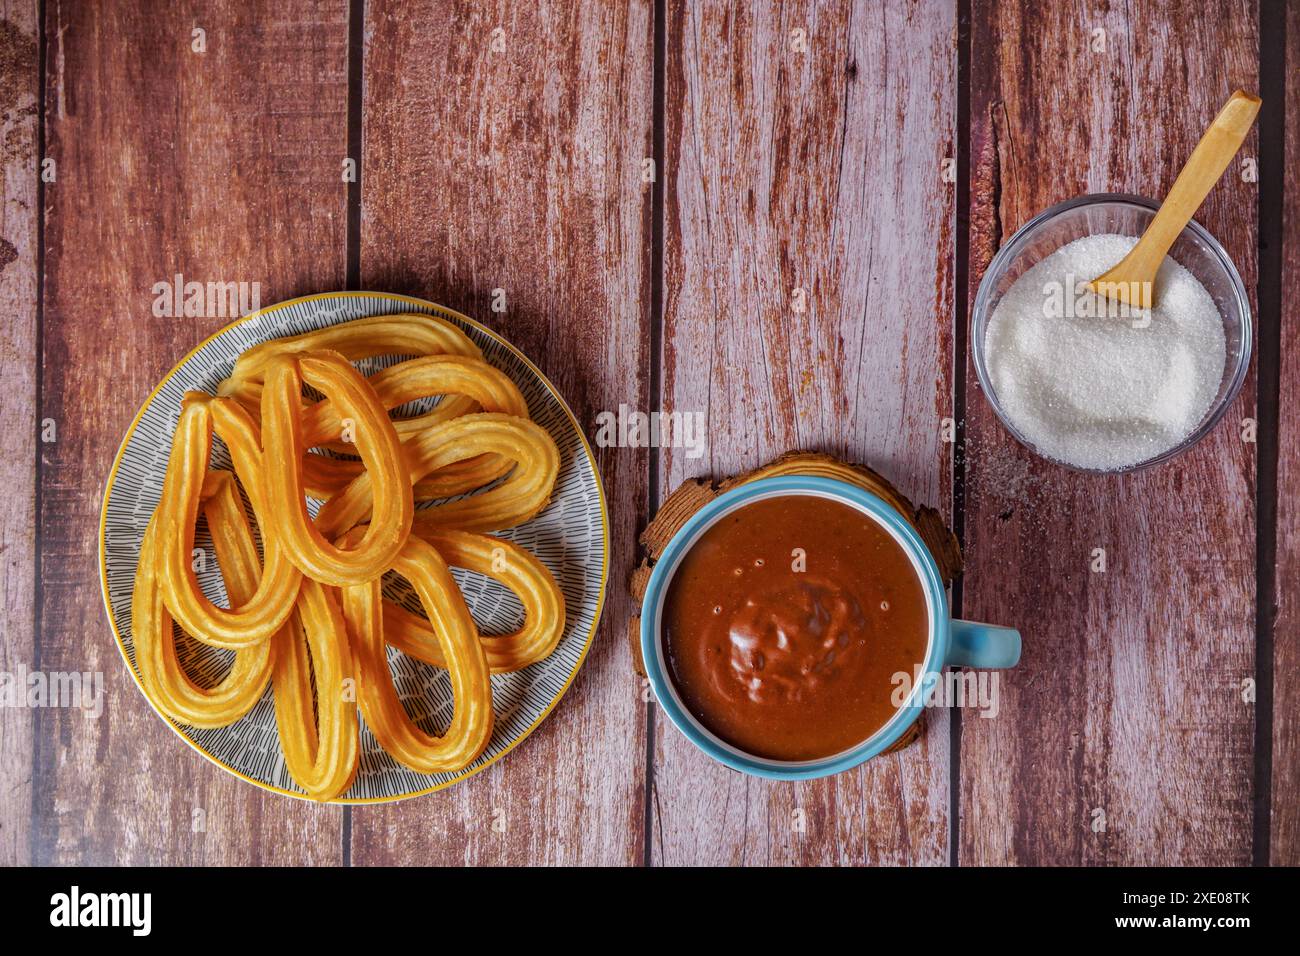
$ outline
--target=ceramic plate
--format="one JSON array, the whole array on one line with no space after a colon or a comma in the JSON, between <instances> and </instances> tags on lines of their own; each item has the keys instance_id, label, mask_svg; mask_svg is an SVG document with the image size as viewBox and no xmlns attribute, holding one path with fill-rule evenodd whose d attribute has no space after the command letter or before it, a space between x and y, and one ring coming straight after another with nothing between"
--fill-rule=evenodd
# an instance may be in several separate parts
<instances>
[{"instance_id":1,"label":"ceramic plate","mask_svg":"<svg viewBox=\"0 0 1300 956\"><path fill-rule=\"evenodd\" d=\"M472 320L424 300L380 293L330 293L291 300L257 312L209 337L181 361L148 398L128 430L108 479L101 521L101 575L109 618L125 659L138 683L131 629L131 594L143 532L157 504L183 392L191 389L214 393L240 353L260 342L372 315L418 312L437 315L457 325L482 349L486 360L506 373L521 389L534 420L550 432L561 452L561 465L552 501L538 517L501 535L530 550L550 569L563 590L567 613L566 628L557 648L548 658L521 671L491 677L496 724L488 749L478 760L457 774L418 774L402 766L382 750L362 721L360 766L355 781L340 802L355 803L395 800L443 788L490 765L529 735L551 711L574 678L591 644L601 613L608 569L608 520L601 482L590 447L571 410L543 374L509 343ZM242 720L221 729L199 729L167 722L198 751L233 774L269 790L302 797L288 773L279 744L270 686L262 699ZM388 649L397 691L417 724L428 733L446 728L454 702L447 673ZM484 633L505 633L522 623L522 609L516 598L496 582L455 569L455 574L476 621ZM215 680L225 673L233 654L181 637L178 648L183 664L199 679ZM218 569L211 561L198 578L207 596L225 606L226 600ZM419 607L400 581L388 592L411 608ZM230 468L225 448L214 440L214 467ZM390 356L360 364L366 373L401 359ZM196 547L209 545L201 522ZM421 410L417 402L402 412Z\"/></svg>"}]
</instances>

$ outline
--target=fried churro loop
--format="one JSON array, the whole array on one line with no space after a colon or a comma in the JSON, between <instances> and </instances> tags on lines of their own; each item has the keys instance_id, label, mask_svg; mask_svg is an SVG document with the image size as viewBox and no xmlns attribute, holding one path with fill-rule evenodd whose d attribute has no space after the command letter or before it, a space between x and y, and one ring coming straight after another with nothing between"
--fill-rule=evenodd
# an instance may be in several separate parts
<instances>
[{"instance_id":1,"label":"fried churro loop","mask_svg":"<svg viewBox=\"0 0 1300 956\"><path fill-rule=\"evenodd\" d=\"M362 318L297 335L266 341L245 351L236 362L231 376L218 385L218 395L260 406L260 390L268 366L274 358L321 350L334 351L353 361L385 355L423 355L455 354L481 358L483 353L464 333L446 320L420 312Z\"/></svg>"},{"instance_id":2,"label":"fried churro loop","mask_svg":"<svg viewBox=\"0 0 1300 956\"><path fill-rule=\"evenodd\" d=\"M437 395L458 395L472 400L484 410L528 418L527 405L517 386L502 372L479 359L457 355L438 355L412 359L379 372L369 379L384 407L390 410L411 401ZM497 455L452 464L416 482L415 499L450 497L483 486L509 471L510 460ZM327 499L341 490L363 470L362 462L311 455L304 459L304 483L312 497ZM339 447L344 421L327 400L308 407L303 416L304 443L309 447ZM443 420L431 413L393 422L400 439L405 441ZM342 448L351 451L351 443L343 442Z\"/></svg>"},{"instance_id":3,"label":"fried churro loop","mask_svg":"<svg viewBox=\"0 0 1300 956\"><path fill-rule=\"evenodd\" d=\"M562 636L565 617L564 597L554 578L541 562L525 549L505 540L486 535L448 529L432 529L421 533L420 537L435 548L448 564L490 577L508 588L517 596L524 608L524 625L512 633L480 637L492 673L503 673L519 670L550 656ZM438 667L448 667L436 633L430 622L392 602L385 600L383 612L384 637L387 642L405 653Z\"/></svg>"},{"instance_id":4,"label":"fried churro loop","mask_svg":"<svg viewBox=\"0 0 1300 956\"><path fill-rule=\"evenodd\" d=\"M529 520L546 507L558 476L560 461L558 448L547 431L531 421L485 413L462 417L423 434L412 442L408 456L413 475L429 474L465 457L474 450L499 454L513 459L517 466L502 483L477 495L437 504L420 512L415 525L421 529L452 528L469 531L495 531L508 529Z\"/></svg>"},{"instance_id":5,"label":"fried churro loop","mask_svg":"<svg viewBox=\"0 0 1300 956\"><path fill-rule=\"evenodd\" d=\"M359 763L359 735L356 700L347 683L354 678L353 661L345 621L333 592L310 578L304 579L299 603L287 627L277 635L272 679L277 723L287 768L300 787L315 800L331 800L343 794L352 783ZM316 685L315 698L311 690L313 673Z\"/></svg>"},{"instance_id":6,"label":"fried churro loop","mask_svg":"<svg viewBox=\"0 0 1300 956\"><path fill-rule=\"evenodd\" d=\"M297 335L264 342L244 352L237 361L231 376L218 385L218 395L235 399L253 414L259 412L266 371L273 359L319 350L335 351L354 361L386 355L426 356L447 354L481 358L482 352L463 332L444 319L420 313L407 313L398 315L367 317ZM424 426L436 424L476 410L476 403L468 397L456 395L448 398L421 418ZM345 446L333 445L336 451L351 451Z\"/></svg>"},{"instance_id":7,"label":"fried churro loop","mask_svg":"<svg viewBox=\"0 0 1300 956\"><path fill-rule=\"evenodd\" d=\"M513 462L496 455L481 455L442 468L413 484L413 496L416 501L427 501L450 497L473 491L499 478L513 467ZM354 459L339 459L309 452L303 456L303 476L304 488L310 497L327 500L342 492L356 477L365 471L362 463Z\"/></svg>"},{"instance_id":8,"label":"fried churro loop","mask_svg":"<svg viewBox=\"0 0 1300 956\"><path fill-rule=\"evenodd\" d=\"M259 644L280 628L293 610L300 577L277 546L267 548L267 568L250 597L228 610L217 607L203 595L192 567L196 522L201 490L206 475L212 435L212 419L207 403L203 399L187 402L180 415L159 504L153 519L162 572L159 576L162 596L172 616L191 635L214 646L237 650Z\"/></svg>"},{"instance_id":9,"label":"fried churro loop","mask_svg":"<svg viewBox=\"0 0 1300 956\"><path fill-rule=\"evenodd\" d=\"M454 771L475 760L488 745L493 721L488 661L469 611L445 561L431 545L412 536L393 568L410 582L424 606L450 676L454 701L453 717L444 736L433 736L419 729L406 712L394 687L386 653L383 618L387 612L378 581L343 588L343 606L357 663L361 712L381 746L400 763L421 774Z\"/></svg>"},{"instance_id":10,"label":"fried churro loop","mask_svg":"<svg viewBox=\"0 0 1300 956\"><path fill-rule=\"evenodd\" d=\"M488 452L503 455L515 460L516 466L504 482L479 494L423 509L416 515L414 526L419 529L453 528L474 531L500 531L528 520L546 507L559 472L559 451L548 433L534 422L496 413L477 413L431 428L404 445L407 463L413 480L453 463ZM337 534L367 520L374 500L382 500L368 472L364 472L326 503L317 515L317 525L323 534Z\"/></svg>"},{"instance_id":11,"label":"fried churro loop","mask_svg":"<svg viewBox=\"0 0 1300 956\"><path fill-rule=\"evenodd\" d=\"M264 452L268 459L288 466L267 469L266 489L268 505L276 516L271 531L292 562L306 575L319 582L339 587L377 578L390 568L409 536L413 517L413 500L407 465L395 431L371 385L337 352L309 352L295 358L277 357L269 361L262 398L262 436ZM340 412L354 420L356 445L367 468L363 476L375 488L375 506L367 532L354 550L345 553L325 539L346 529L335 526L329 532L308 517L301 466L303 451L300 401L302 380L326 394Z\"/></svg>"},{"instance_id":12,"label":"fried churro loop","mask_svg":"<svg viewBox=\"0 0 1300 956\"><path fill-rule=\"evenodd\" d=\"M549 434L531 420L518 387L453 325L426 315L367 318L258 346L243 354L216 397L191 391L183 400L158 506L144 534L132 598L134 657L144 689L159 711L176 722L199 727L222 727L248 714L270 683L286 769L309 798L325 801L346 794L360 767L359 717L364 717L381 746L403 765L419 773L459 772L486 750L493 729L491 674L519 670L551 654L564 631L565 601L553 576L538 559L516 544L474 532L506 528L530 518L546 506L558 477L559 452ZM388 645L449 671L454 711L442 737L420 729L402 707L388 663ZM523 626L508 634L481 636L448 565L491 577L515 592L526 612ZM232 668L215 686L203 687L186 672L178 655L173 622L198 641L235 651ZM203 594L190 562L200 510L206 519L231 607L219 608ZM384 599L382 576L391 570L409 580L429 619ZM391 354L416 356L364 379L349 361ZM443 396L432 412L394 421L388 413L412 401ZM208 471L214 435L228 448L234 471ZM480 493L414 512L415 497L443 499L495 483ZM331 458L310 451L319 447L355 450L360 459ZM242 485L261 535L263 559L239 491ZM309 516L307 495L324 500L314 520ZM325 395L320 401L305 400L303 383Z\"/></svg>"},{"instance_id":13,"label":"fried churro loop","mask_svg":"<svg viewBox=\"0 0 1300 956\"><path fill-rule=\"evenodd\" d=\"M437 395L459 395L472 399L485 410L528 417L527 405L517 386L504 373L480 359L458 355L434 355L409 360L377 372L368 379L384 408L390 410L411 401ZM303 414L303 430L307 446L313 447L337 440L341 429L341 417L330 401L326 400L310 405ZM426 429L432 423L420 416L393 422L400 436L405 437Z\"/></svg>"},{"instance_id":14,"label":"fried churro loop","mask_svg":"<svg viewBox=\"0 0 1300 956\"><path fill-rule=\"evenodd\" d=\"M171 618L162 599L155 522L151 521L145 535L133 592L133 641L137 666L150 699L170 720L198 727L220 727L242 718L260 699L268 683L274 658L271 640L237 652L227 677L212 687L203 688L186 673L177 656ZM246 602L255 591L261 570L255 546L232 476L225 472L209 472L202 490L203 506L231 602Z\"/></svg>"}]
</instances>

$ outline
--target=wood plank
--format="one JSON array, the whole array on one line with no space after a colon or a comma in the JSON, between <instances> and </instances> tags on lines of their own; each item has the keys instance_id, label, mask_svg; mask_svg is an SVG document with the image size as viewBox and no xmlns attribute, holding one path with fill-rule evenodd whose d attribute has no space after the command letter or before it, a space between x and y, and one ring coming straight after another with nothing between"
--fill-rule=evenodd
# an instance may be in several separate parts
<instances>
[{"instance_id":1,"label":"wood plank","mask_svg":"<svg viewBox=\"0 0 1300 956\"><path fill-rule=\"evenodd\" d=\"M362 286L425 296L482 320L511 340L550 376L591 435L598 411L646 404L651 190L642 180L642 159L651 155L653 20L651 3L450 3L373 0L366 4L362 264ZM530 739L482 774L430 797L353 813L353 863L635 863L643 856L645 713L624 635L630 608L624 584L631 570L636 530L644 520L646 455L633 449L606 449L598 455L611 509L612 567L603 625L579 676L560 705ZM505 311L493 311L495 289L503 290ZM504 813L504 833L491 827Z\"/></svg>"},{"instance_id":2,"label":"wood plank","mask_svg":"<svg viewBox=\"0 0 1300 956\"><path fill-rule=\"evenodd\" d=\"M43 447L41 526L43 592L40 661L45 670L103 673L107 708L97 721L74 711L45 710L38 715L37 820L40 863L330 863L342 859L342 808L313 808L245 784L194 754L151 710L124 666L104 615L98 580L96 537L102 490L116 449L138 406L175 361L227 319L155 318L151 286L179 274L202 281L259 282L262 302L344 286L346 188L341 175L346 136L348 10L346 1L285 0L258 12L235 0L184 7L141 2L48 5L47 143L58 164L58 182L48 187L46 304L43 349L44 414L57 422L57 442ZM194 52L192 30L205 30L206 52ZM202 811L207 830L194 833L195 811Z\"/></svg>"},{"instance_id":3,"label":"wood plank","mask_svg":"<svg viewBox=\"0 0 1300 956\"><path fill-rule=\"evenodd\" d=\"M5 318L0 330L0 420L9 424L0 431L0 485L7 490L0 500L0 672L11 679L34 666L35 529L36 356L38 280L38 105L41 87L38 60L38 6L34 0L3 0L0 4L0 313ZM22 865L30 861L32 711L21 706L0 708L0 865Z\"/></svg>"},{"instance_id":4,"label":"wood plank","mask_svg":"<svg viewBox=\"0 0 1300 956\"><path fill-rule=\"evenodd\" d=\"M1025 636L1024 658L1013 679L1003 683L1001 718L962 723L960 860L964 864L1247 864L1252 856L1253 707L1242 699L1243 682L1254 674L1255 446L1242 441L1240 422L1255 415L1254 373L1219 429L1174 463L1122 477L1090 477L1036 460L1001 429L967 366L966 616L1019 626ZM1108 190L1162 196L1214 114L1234 88L1257 89L1258 29L1254 5L1232 2L1033 3L1011 0L973 2L970 300L993 253L1019 225L1048 205L1084 193ZM1225 245L1250 290L1256 283L1256 184L1243 182L1235 164L1196 217ZM1108 572L1090 573L1091 551L1106 548ZM1094 30L1104 30L1105 52L1093 52ZM1257 155L1254 132L1243 155Z\"/></svg>"},{"instance_id":5,"label":"wood plank","mask_svg":"<svg viewBox=\"0 0 1300 956\"><path fill-rule=\"evenodd\" d=\"M1273 631L1273 732L1270 859L1273 865L1300 866L1300 715L1300 347L1300 305L1293 292L1300 287L1300 129L1300 92L1292 82L1286 91L1285 138L1282 295L1277 502L1277 564L1274 601L1277 611ZM1294 78L1300 69L1300 3L1287 5L1286 44L1286 76Z\"/></svg>"},{"instance_id":6,"label":"wood plank","mask_svg":"<svg viewBox=\"0 0 1300 956\"><path fill-rule=\"evenodd\" d=\"M690 476L745 471L793 448L821 450L871 464L917 502L944 507L950 498L948 450L940 442L940 420L951 415L952 185L942 181L943 160L952 156L955 109L955 8L948 2L885 3L669 4L667 28L664 403L672 411L705 413L709 433L708 454L693 461L677 449L663 454L659 486L666 492ZM948 857L948 715L928 714L921 742L834 778L797 785L772 785L714 765L656 712L653 857L656 864L941 863Z\"/></svg>"}]
</instances>

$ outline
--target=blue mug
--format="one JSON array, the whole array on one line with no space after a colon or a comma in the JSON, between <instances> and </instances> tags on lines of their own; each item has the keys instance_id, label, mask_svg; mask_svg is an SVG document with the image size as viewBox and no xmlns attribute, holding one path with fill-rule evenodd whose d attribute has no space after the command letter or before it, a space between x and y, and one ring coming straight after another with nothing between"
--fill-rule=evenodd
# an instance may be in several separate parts
<instances>
[{"instance_id":1,"label":"blue mug","mask_svg":"<svg viewBox=\"0 0 1300 956\"><path fill-rule=\"evenodd\" d=\"M745 773L772 779L808 779L831 775L857 766L892 746L919 717L928 692L939 680L942 667L1010 668L1020 661L1021 639L1017 630L951 619L944 584L932 555L912 525L898 511L881 498L857 486L829 478L806 476L784 476L761 479L738 486L706 504L675 534L651 572L642 608L640 638L642 656L653 692L670 720L690 741L718 762ZM756 757L730 745L707 729L685 708L667 672L662 636L663 609L668 587L683 558L707 530L728 513L761 499L793 495L811 495L827 498L856 509L871 517L900 545L911 560L925 594L930 627L927 652L921 670L922 678L891 719L870 738L842 753L814 760L786 761Z\"/></svg>"}]
</instances>

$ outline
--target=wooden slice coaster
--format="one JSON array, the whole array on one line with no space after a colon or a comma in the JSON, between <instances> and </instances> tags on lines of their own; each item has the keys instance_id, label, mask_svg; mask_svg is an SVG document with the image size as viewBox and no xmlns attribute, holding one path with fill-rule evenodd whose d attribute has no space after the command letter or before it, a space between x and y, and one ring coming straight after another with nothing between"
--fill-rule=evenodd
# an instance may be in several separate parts
<instances>
[{"instance_id":1,"label":"wooden slice coaster","mask_svg":"<svg viewBox=\"0 0 1300 956\"><path fill-rule=\"evenodd\" d=\"M917 508L884 477L864 465L847 463L822 453L794 451L784 454L772 462L755 470L716 482L705 479L689 479L677 488L664 502L639 539L646 555L631 576L629 584L632 595L639 604L643 600L652 569L671 539L698 510L719 495L739 485L762 478L784 475L799 475L831 478L854 484L875 494L891 505L914 526L934 558L946 585L962 571L962 559L958 541L937 510L927 507ZM642 678L646 677L640 650L640 615L631 618L628 634L635 669ZM920 736L921 724L919 719L887 753L908 745Z\"/></svg>"}]
</instances>

